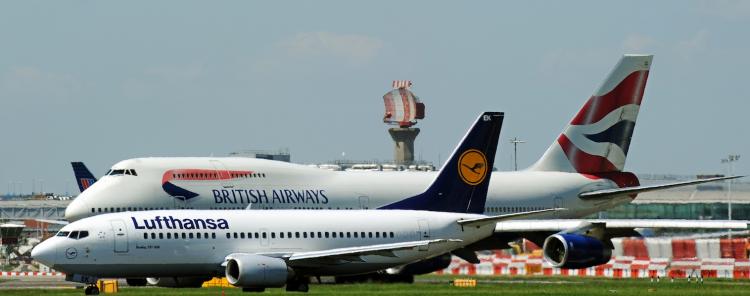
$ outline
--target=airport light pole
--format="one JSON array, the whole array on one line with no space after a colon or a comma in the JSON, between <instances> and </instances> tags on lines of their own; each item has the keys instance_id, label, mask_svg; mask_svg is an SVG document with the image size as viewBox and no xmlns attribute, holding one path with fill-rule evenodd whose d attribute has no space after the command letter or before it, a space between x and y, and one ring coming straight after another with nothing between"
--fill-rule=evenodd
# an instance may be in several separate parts
<instances>
[{"instance_id":1,"label":"airport light pole","mask_svg":"<svg viewBox=\"0 0 750 296\"><path fill-rule=\"evenodd\" d=\"M721 160L721 162L728 165L728 175L731 176L733 175L733 167L735 162L739 161L740 155L736 154L734 155L730 154L727 158ZM733 180L727 180L727 185L728 183L727 189L728 211L728 220L732 220L732 203L731 192Z\"/></svg>"},{"instance_id":2,"label":"airport light pole","mask_svg":"<svg viewBox=\"0 0 750 296\"><path fill-rule=\"evenodd\" d=\"M526 143L526 141L520 140L516 137L510 139L510 143L514 145L514 170L516 171L518 170L517 153L517 145L519 144Z\"/></svg>"}]
</instances>

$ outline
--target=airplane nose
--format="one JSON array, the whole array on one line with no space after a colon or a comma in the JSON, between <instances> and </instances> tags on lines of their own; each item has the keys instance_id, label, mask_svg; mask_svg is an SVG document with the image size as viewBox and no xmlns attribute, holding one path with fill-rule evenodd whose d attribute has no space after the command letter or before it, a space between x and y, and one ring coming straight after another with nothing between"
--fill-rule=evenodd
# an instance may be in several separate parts
<instances>
[{"instance_id":1,"label":"airplane nose","mask_svg":"<svg viewBox=\"0 0 750 296\"><path fill-rule=\"evenodd\" d=\"M55 247L52 242L48 239L34 247L31 252L31 257L35 260L44 264L48 266L53 267L55 263L56 251Z\"/></svg>"},{"instance_id":2,"label":"airplane nose","mask_svg":"<svg viewBox=\"0 0 750 296\"><path fill-rule=\"evenodd\" d=\"M64 214L64 218L69 222L71 222L87 217L88 212L86 211L87 207L85 203L81 200L79 195L79 198L74 199L66 208Z\"/></svg>"}]
</instances>

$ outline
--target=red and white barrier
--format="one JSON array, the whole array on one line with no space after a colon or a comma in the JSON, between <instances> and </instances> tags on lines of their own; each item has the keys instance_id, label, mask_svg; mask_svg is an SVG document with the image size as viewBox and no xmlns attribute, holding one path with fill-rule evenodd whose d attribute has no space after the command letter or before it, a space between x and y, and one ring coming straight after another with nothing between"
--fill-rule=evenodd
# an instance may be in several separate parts
<instances>
[{"instance_id":1,"label":"red and white barrier","mask_svg":"<svg viewBox=\"0 0 750 296\"><path fill-rule=\"evenodd\" d=\"M65 275L64 273L58 272L0 272L0 277L64 277Z\"/></svg>"}]
</instances>

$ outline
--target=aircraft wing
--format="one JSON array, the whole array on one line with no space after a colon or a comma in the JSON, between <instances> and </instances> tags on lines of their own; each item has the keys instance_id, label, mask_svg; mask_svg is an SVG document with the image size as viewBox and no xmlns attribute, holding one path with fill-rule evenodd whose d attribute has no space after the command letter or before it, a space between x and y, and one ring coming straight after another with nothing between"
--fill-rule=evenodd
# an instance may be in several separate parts
<instances>
[{"instance_id":1,"label":"aircraft wing","mask_svg":"<svg viewBox=\"0 0 750 296\"><path fill-rule=\"evenodd\" d=\"M496 224L495 233L511 232L513 233L536 232L557 232L580 228L589 225L600 225L607 229L661 228L684 229L748 229L750 221L744 220L692 220L670 219L552 219L548 220L533 220L503 221Z\"/></svg>"},{"instance_id":2,"label":"aircraft wing","mask_svg":"<svg viewBox=\"0 0 750 296\"><path fill-rule=\"evenodd\" d=\"M687 181L663 184L640 186L620 188L600 190L580 193L579 197L583 199L596 199L609 197L613 195L630 194L634 194L651 191L683 186L700 184L710 182L740 178L745 176L728 176L726 177L719 177L703 179L699 179Z\"/></svg>"},{"instance_id":3,"label":"aircraft wing","mask_svg":"<svg viewBox=\"0 0 750 296\"><path fill-rule=\"evenodd\" d=\"M396 257L395 251L423 247L436 244L456 244L462 241L457 239L435 239L433 240L428 240L405 242L354 247L332 249L328 250L292 253L288 258L289 264L303 264L307 261L319 261L352 262L363 261L360 257L370 255L377 255L391 257Z\"/></svg>"},{"instance_id":4,"label":"aircraft wing","mask_svg":"<svg viewBox=\"0 0 750 296\"><path fill-rule=\"evenodd\" d=\"M551 209L547 209L507 214L494 216L490 216L478 218L468 219L462 219L457 221L458 224L464 226L468 226L480 224L484 224L492 222L497 222L506 220L510 220L522 218L530 217L551 212L564 211L568 209L562 208L555 208Z\"/></svg>"}]
</instances>

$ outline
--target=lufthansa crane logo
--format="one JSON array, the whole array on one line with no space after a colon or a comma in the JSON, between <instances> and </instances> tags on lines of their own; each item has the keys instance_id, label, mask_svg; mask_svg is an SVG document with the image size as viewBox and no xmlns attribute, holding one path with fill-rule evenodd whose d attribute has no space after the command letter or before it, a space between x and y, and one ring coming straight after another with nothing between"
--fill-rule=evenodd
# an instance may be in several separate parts
<instances>
[{"instance_id":1,"label":"lufthansa crane logo","mask_svg":"<svg viewBox=\"0 0 750 296\"><path fill-rule=\"evenodd\" d=\"M78 253L77 249L72 247L70 248L69 248L65 251L65 255L67 259L73 259L77 257Z\"/></svg>"},{"instance_id":2,"label":"lufthansa crane logo","mask_svg":"<svg viewBox=\"0 0 750 296\"><path fill-rule=\"evenodd\" d=\"M470 185L477 185L483 181L487 174L488 170L488 164L485 155L480 151L475 149L471 149L464 152L459 159L458 166L459 175L464 182Z\"/></svg>"}]
</instances>

